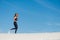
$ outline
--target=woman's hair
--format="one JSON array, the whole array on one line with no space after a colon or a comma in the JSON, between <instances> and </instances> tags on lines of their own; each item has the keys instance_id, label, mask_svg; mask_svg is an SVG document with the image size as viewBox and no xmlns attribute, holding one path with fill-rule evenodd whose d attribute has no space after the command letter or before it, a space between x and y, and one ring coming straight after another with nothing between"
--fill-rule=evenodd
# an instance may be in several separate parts
<instances>
[{"instance_id":1,"label":"woman's hair","mask_svg":"<svg viewBox=\"0 0 60 40\"><path fill-rule=\"evenodd\" d=\"M15 13L14 17L18 14L16 13Z\"/></svg>"}]
</instances>

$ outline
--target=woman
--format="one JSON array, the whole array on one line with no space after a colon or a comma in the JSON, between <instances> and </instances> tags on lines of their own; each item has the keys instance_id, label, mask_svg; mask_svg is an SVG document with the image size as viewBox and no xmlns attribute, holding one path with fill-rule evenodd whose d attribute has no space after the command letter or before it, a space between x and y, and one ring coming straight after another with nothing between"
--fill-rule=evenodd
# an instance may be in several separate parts
<instances>
[{"instance_id":1,"label":"woman","mask_svg":"<svg viewBox=\"0 0 60 40\"><path fill-rule=\"evenodd\" d=\"M17 23L18 15L19 14L15 13L14 18L14 27L16 27L11 29L11 30L15 30L15 33L17 33L18 26Z\"/></svg>"}]
</instances>

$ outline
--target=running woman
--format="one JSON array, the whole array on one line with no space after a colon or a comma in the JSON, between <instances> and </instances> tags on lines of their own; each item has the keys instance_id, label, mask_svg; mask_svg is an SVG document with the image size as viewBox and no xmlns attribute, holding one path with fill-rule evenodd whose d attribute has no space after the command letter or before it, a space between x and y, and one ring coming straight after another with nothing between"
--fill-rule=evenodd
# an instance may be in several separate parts
<instances>
[{"instance_id":1,"label":"running woman","mask_svg":"<svg viewBox=\"0 0 60 40\"><path fill-rule=\"evenodd\" d=\"M18 13L15 13L14 18L14 23L13 23L15 28L9 29L11 30L15 30L15 33L17 33L18 26L17 23L18 17Z\"/></svg>"}]
</instances>

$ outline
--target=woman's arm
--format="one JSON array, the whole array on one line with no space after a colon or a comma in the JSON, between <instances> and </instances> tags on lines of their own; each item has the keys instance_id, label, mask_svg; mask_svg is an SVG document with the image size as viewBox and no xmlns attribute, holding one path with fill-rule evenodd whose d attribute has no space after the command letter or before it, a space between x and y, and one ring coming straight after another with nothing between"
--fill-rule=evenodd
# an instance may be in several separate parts
<instances>
[{"instance_id":1,"label":"woman's arm","mask_svg":"<svg viewBox=\"0 0 60 40\"><path fill-rule=\"evenodd\" d=\"M16 22L16 17L14 17L14 21Z\"/></svg>"}]
</instances>

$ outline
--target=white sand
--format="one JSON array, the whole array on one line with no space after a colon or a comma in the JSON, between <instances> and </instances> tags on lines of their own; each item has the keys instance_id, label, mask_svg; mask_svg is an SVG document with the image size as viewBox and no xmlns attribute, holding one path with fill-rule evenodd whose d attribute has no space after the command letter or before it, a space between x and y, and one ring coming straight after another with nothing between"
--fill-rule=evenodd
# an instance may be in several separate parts
<instances>
[{"instance_id":1,"label":"white sand","mask_svg":"<svg viewBox=\"0 0 60 40\"><path fill-rule=\"evenodd\" d=\"M14 34L5 34L1 33L0 36L0 40L60 40L60 32L56 32L54 33L26 33Z\"/></svg>"}]
</instances>

